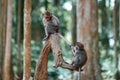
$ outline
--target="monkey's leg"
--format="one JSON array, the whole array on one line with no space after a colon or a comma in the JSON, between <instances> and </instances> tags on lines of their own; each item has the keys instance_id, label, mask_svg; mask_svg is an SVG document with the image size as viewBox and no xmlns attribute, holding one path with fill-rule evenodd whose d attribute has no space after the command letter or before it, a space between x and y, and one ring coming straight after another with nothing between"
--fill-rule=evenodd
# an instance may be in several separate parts
<instances>
[{"instance_id":1,"label":"monkey's leg","mask_svg":"<svg viewBox=\"0 0 120 80\"><path fill-rule=\"evenodd\" d=\"M44 38L43 39L44 42L49 36L49 34L47 28L49 26L46 26L45 29L45 34L46 34Z\"/></svg>"}]
</instances>

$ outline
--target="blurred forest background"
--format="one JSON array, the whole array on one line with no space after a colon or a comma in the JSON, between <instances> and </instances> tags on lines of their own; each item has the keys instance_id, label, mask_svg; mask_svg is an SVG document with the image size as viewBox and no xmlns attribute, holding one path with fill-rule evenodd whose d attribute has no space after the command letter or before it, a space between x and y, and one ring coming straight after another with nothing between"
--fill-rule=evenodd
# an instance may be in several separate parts
<instances>
[{"instance_id":1,"label":"blurred forest background","mask_svg":"<svg viewBox=\"0 0 120 80\"><path fill-rule=\"evenodd\" d=\"M46 10L50 11L59 18L60 22L60 33L69 41L73 44L77 41L81 41L84 45L86 49L88 57L88 60L82 75L83 80L120 80L120 26L120 0L32 0L31 5L32 11L31 20L32 18L31 25L31 76L34 76L36 64L38 60L40 53L44 43L42 41L45 34L44 29L42 22L42 15L45 11ZM0 0L0 80L22 80L23 76L23 69L24 46L23 48L24 35L24 5L25 7L24 1L27 1L25 0ZM54 61L52 53L53 52L49 53L48 70L48 75L49 80L76 80L77 76L77 72L72 72L66 69L60 68L55 69L53 66ZM70 47L62 40L61 39L61 43L60 43L65 61L69 62L70 64L72 60L72 56ZM10 78L6 79L4 75L10 76Z\"/></svg>"}]
</instances>

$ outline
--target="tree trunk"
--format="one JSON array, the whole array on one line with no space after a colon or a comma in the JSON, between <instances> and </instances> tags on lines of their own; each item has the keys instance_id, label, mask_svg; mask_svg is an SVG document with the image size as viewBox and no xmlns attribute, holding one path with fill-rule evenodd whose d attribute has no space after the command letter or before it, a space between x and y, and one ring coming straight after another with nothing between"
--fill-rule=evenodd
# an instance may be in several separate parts
<instances>
[{"instance_id":1,"label":"tree trunk","mask_svg":"<svg viewBox=\"0 0 120 80\"><path fill-rule=\"evenodd\" d=\"M101 6L102 5L101 9L102 13L101 11L102 16L101 14L102 20L102 25L101 29L102 29L101 35L102 41L101 40L102 44L103 45L105 46L103 47L106 52L105 51L106 56L105 54L106 59L108 56L108 52L109 44L108 31L107 32L108 28L108 15L110 17L107 13L106 4L106 0L102 0ZM104 38L103 36L104 34Z\"/></svg>"},{"instance_id":2,"label":"tree trunk","mask_svg":"<svg viewBox=\"0 0 120 80\"><path fill-rule=\"evenodd\" d=\"M4 80L10 80L11 70L11 54L12 50L11 52L12 48L12 0L8 0L7 14L7 17L9 17L7 20L7 29L6 33L7 31L6 38L6 43L5 54L4 67Z\"/></svg>"},{"instance_id":3,"label":"tree trunk","mask_svg":"<svg viewBox=\"0 0 120 80\"><path fill-rule=\"evenodd\" d=\"M72 45L76 45L75 44L77 40L75 39L77 39L77 35L75 34L77 34L76 29L77 28L76 25L76 20L77 22L76 17L76 1L72 0L72 18L71 16L72 20L71 25L72 39ZM75 79L74 78L74 73L75 72L71 71L71 80Z\"/></svg>"},{"instance_id":4,"label":"tree trunk","mask_svg":"<svg viewBox=\"0 0 120 80\"><path fill-rule=\"evenodd\" d=\"M72 25L71 23L72 27L71 30L72 28L72 44L75 44L76 42L76 33L77 35L76 30L76 4L75 3L77 2L72 1L72 7L73 5L72 10Z\"/></svg>"},{"instance_id":5,"label":"tree trunk","mask_svg":"<svg viewBox=\"0 0 120 80\"><path fill-rule=\"evenodd\" d=\"M5 44L6 38L5 40L6 34L6 26L7 20L6 22L7 12L7 1L5 0L1 0L1 5L0 3L1 7L1 10L0 8L1 12L1 13L0 17L1 15L0 21L1 19L0 24L0 38L1 36L0 40L1 44L0 42L0 79L3 79L3 66L4 58L5 48Z\"/></svg>"},{"instance_id":6,"label":"tree trunk","mask_svg":"<svg viewBox=\"0 0 120 80\"><path fill-rule=\"evenodd\" d=\"M40 56L37 64L36 67L34 78L34 80L48 80L48 75L47 68L48 58L48 54L50 50L50 45L49 41L47 41L44 46L41 52L41 56Z\"/></svg>"},{"instance_id":7,"label":"tree trunk","mask_svg":"<svg viewBox=\"0 0 120 80\"><path fill-rule=\"evenodd\" d=\"M113 23L114 37L114 51L115 57L114 55L115 63L115 67L116 71L115 76L116 80L119 80L118 69L118 56L117 43L118 38L117 33L117 2L116 4L117 0L115 0L115 2L113 3L115 3L114 7L113 16Z\"/></svg>"},{"instance_id":8,"label":"tree trunk","mask_svg":"<svg viewBox=\"0 0 120 80\"><path fill-rule=\"evenodd\" d=\"M21 40L20 42L21 38L21 5L22 3L21 2L23 1L19 0L18 1L18 5L17 10L18 8L18 15L17 13L18 18L17 22L18 20L17 31L17 43L18 47L17 60L18 61L17 64L17 73L20 78L21 68L21 55L20 46L21 42L20 44Z\"/></svg>"},{"instance_id":9,"label":"tree trunk","mask_svg":"<svg viewBox=\"0 0 120 80\"><path fill-rule=\"evenodd\" d=\"M31 6L32 8L31 4L32 6L32 1L30 0L25 0L24 7L25 5L24 10L24 67L23 76L23 80L29 80L29 79L31 75Z\"/></svg>"},{"instance_id":10,"label":"tree trunk","mask_svg":"<svg viewBox=\"0 0 120 80\"><path fill-rule=\"evenodd\" d=\"M48 8L48 2L49 1L45 0L45 10L49 9Z\"/></svg>"},{"instance_id":11,"label":"tree trunk","mask_svg":"<svg viewBox=\"0 0 120 80\"><path fill-rule=\"evenodd\" d=\"M3 58L2 53L3 55L2 50L2 14L1 16L2 12L1 10L0 12L0 80L2 80L2 56ZM2 1L0 1L0 11L2 8L1 9L2 6Z\"/></svg>"},{"instance_id":12,"label":"tree trunk","mask_svg":"<svg viewBox=\"0 0 120 80\"><path fill-rule=\"evenodd\" d=\"M3 36L2 41L3 53L3 58L2 59L4 60L5 51L6 45L6 33L7 21L7 8L8 4L7 6L8 1L6 0L2 0L3 7L2 10L2 18L3 16L2 20L3 18L2 23L2 28L3 26L2 30L3 28L2 33L2 38Z\"/></svg>"},{"instance_id":13,"label":"tree trunk","mask_svg":"<svg viewBox=\"0 0 120 80\"><path fill-rule=\"evenodd\" d=\"M120 0L119 1L119 43L120 41Z\"/></svg>"},{"instance_id":14,"label":"tree trunk","mask_svg":"<svg viewBox=\"0 0 120 80\"><path fill-rule=\"evenodd\" d=\"M61 0L54 0L54 7L55 5L58 9L60 1Z\"/></svg>"},{"instance_id":15,"label":"tree trunk","mask_svg":"<svg viewBox=\"0 0 120 80\"><path fill-rule=\"evenodd\" d=\"M73 66L64 61L63 57L62 56L62 51L59 44L59 38L57 33L55 34L51 34L50 38L47 40L41 52L41 55L36 66L35 75L34 76L34 80L48 80L47 64L48 62L48 54L50 50L51 47L53 53L54 59L54 65L53 66L57 68L58 67L60 67L68 69L73 70Z\"/></svg>"},{"instance_id":16,"label":"tree trunk","mask_svg":"<svg viewBox=\"0 0 120 80\"><path fill-rule=\"evenodd\" d=\"M82 75L83 80L102 80L102 78L99 65L99 60L98 45L98 19L97 4L97 0L77 0L77 41L82 41L80 42L84 43L88 58L87 63L85 67L84 73Z\"/></svg>"}]
</instances>

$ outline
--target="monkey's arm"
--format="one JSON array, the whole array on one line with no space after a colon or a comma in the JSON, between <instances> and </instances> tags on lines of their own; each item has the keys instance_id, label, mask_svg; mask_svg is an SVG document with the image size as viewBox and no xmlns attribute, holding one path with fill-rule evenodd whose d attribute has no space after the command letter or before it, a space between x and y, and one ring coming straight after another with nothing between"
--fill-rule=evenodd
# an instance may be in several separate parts
<instances>
[{"instance_id":1,"label":"monkey's arm","mask_svg":"<svg viewBox=\"0 0 120 80\"><path fill-rule=\"evenodd\" d=\"M60 24L59 20L56 16L52 15L52 22L53 22L55 26L59 26Z\"/></svg>"},{"instance_id":2,"label":"monkey's arm","mask_svg":"<svg viewBox=\"0 0 120 80\"><path fill-rule=\"evenodd\" d=\"M59 33L57 33L59 37L63 39L70 47L72 47L71 43L66 39Z\"/></svg>"},{"instance_id":3,"label":"monkey's arm","mask_svg":"<svg viewBox=\"0 0 120 80\"><path fill-rule=\"evenodd\" d=\"M58 28L59 26L59 25L51 21L46 24L50 27L54 27Z\"/></svg>"},{"instance_id":4,"label":"monkey's arm","mask_svg":"<svg viewBox=\"0 0 120 80\"><path fill-rule=\"evenodd\" d=\"M48 23L45 19L44 17L42 20L42 22L45 28L48 24Z\"/></svg>"},{"instance_id":5,"label":"monkey's arm","mask_svg":"<svg viewBox=\"0 0 120 80\"><path fill-rule=\"evenodd\" d=\"M43 17L42 22L45 27L45 19Z\"/></svg>"},{"instance_id":6,"label":"monkey's arm","mask_svg":"<svg viewBox=\"0 0 120 80\"><path fill-rule=\"evenodd\" d=\"M74 69L78 71L79 67L80 67L79 60L78 56L77 55L75 56L74 57L71 65L73 65Z\"/></svg>"}]
</instances>

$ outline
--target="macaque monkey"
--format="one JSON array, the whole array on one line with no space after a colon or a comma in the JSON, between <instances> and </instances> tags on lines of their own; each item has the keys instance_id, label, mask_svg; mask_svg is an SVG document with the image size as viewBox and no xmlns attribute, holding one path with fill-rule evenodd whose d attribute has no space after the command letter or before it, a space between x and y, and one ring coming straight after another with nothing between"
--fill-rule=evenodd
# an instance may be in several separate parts
<instances>
[{"instance_id":1,"label":"macaque monkey","mask_svg":"<svg viewBox=\"0 0 120 80\"><path fill-rule=\"evenodd\" d=\"M60 24L58 18L51 13L52 12L46 11L47 12L43 13L43 22L45 29L45 33L46 35L44 39L42 40L45 40L49 38L50 34L58 33L59 31L59 26Z\"/></svg>"},{"instance_id":2,"label":"macaque monkey","mask_svg":"<svg viewBox=\"0 0 120 80\"><path fill-rule=\"evenodd\" d=\"M72 64L75 69L75 70L79 71L78 80L80 80L80 74L82 70L82 68L85 64L87 60L87 56L86 52L84 48L84 45L82 43L78 42L77 41L75 46L71 46L72 50L72 53L74 57L73 58Z\"/></svg>"}]
</instances>

